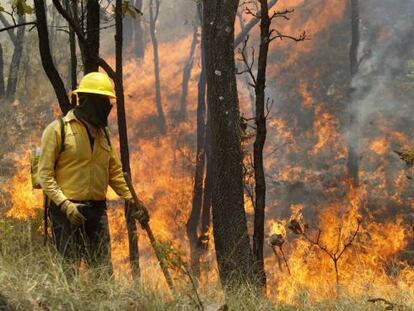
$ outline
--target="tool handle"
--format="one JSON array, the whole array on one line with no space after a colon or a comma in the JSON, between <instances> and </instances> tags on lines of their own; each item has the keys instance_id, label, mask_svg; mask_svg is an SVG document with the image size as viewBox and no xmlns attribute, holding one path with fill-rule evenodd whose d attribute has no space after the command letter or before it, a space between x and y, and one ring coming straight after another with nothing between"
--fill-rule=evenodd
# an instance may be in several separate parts
<instances>
[{"instance_id":1,"label":"tool handle","mask_svg":"<svg viewBox=\"0 0 414 311\"><path fill-rule=\"evenodd\" d=\"M146 232L150 241L151 245L152 246L154 250L167 283L170 289L174 292L175 290L171 276L166 265L165 264L161 254L160 254L156 239L150 226L148 222L142 223L140 221L140 223L142 227ZM124 172L124 177L128 187L132 195L135 202L139 202L139 200L134 188L132 184L132 181L130 176L128 173Z\"/></svg>"}]
</instances>

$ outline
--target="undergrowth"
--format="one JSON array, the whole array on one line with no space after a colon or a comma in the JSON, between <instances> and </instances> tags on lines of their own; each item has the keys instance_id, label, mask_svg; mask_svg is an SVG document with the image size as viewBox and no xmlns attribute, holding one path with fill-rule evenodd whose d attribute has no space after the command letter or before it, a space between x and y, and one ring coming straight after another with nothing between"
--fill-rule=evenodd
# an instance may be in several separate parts
<instances>
[{"instance_id":1,"label":"undergrowth","mask_svg":"<svg viewBox=\"0 0 414 311\"><path fill-rule=\"evenodd\" d=\"M197 306L187 291L183 290L173 294L165 289L160 289L157 285L158 281L149 279L143 277L141 284L131 281L127 272L118 275L112 280L96 278L93 272L84 268L80 275L68 280L57 262L55 252L50 245L45 248L40 231L40 220L31 220L19 221L2 217L0 221L0 310L131 310L197 310ZM252 290L246 289L238 292L227 300L227 306L229 310L402 310L413 310L408 306L396 303L390 305L385 301L368 302L368 298L360 297L348 297L344 295L339 299L315 303L311 303L312 299L304 292L295 306L282 306L253 294ZM218 310L223 305L221 288L217 284L217 288L200 289L200 297L203 303L204 310Z\"/></svg>"}]
</instances>

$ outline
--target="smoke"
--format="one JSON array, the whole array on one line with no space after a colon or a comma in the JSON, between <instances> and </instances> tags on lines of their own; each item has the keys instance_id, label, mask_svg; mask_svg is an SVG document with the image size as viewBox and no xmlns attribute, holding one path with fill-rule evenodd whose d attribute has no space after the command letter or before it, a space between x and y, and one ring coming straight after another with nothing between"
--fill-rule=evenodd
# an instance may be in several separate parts
<instances>
[{"instance_id":1,"label":"smoke","mask_svg":"<svg viewBox=\"0 0 414 311\"><path fill-rule=\"evenodd\" d=\"M379 0L361 1L361 42L359 54L360 58L359 72L353 80L352 85L356 90L353 106L357 111L362 126L370 122L375 113L379 111L406 119L413 115L412 107L406 103L411 99L398 92L398 84L403 87L408 62L413 56L414 38L413 34L414 22L412 18L414 11L414 2L401 0L393 1Z\"/></svg>"}]
</instances>

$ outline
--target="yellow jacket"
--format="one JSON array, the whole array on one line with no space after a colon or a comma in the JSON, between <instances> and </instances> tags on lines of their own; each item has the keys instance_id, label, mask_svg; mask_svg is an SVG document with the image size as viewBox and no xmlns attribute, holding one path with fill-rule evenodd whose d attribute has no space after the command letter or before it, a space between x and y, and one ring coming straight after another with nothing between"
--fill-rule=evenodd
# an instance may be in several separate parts
<instances>
[{"instance_id":1,"label":"yellow jacket","mask_svg":"<svg viewBox=\"0 0 414 311\"><path fill-rule=\"evenodd\" d=\"M59 155L61 143L61 126L58 119L47 126L43 133L41 145L42 150L40 155L38 171L40 184L46 195L59 206L66 199L79 201L88 200L105 200L108 186L109 184L117 194L125 199L129 199L132 197L124 178L120 162L113 148L108 143L103 130L100 131L94 142L94 146L92 151L90 142L86 128L76 117L72 109L64 118L65 130L65 142L64 151Z\"/></svg>"}]
</instances>

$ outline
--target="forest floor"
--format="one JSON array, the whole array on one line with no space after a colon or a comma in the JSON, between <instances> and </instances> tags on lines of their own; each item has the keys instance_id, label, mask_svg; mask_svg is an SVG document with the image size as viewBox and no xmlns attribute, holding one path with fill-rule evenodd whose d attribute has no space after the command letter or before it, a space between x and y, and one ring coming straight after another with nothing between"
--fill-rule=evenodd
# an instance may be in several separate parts
<instances>
[{"instance_id":1,"label":"forest floor","mask_svg":"<svg viewBox=\"0 0 414 311\"><path fill-rule=\"evenodd\" d=\"M0 310L201 310L196 306L194 292L188 289L183 289L172 295L165 289L160 288L161 281L153 278L143 278L141 287L134 286L127 275L117 275L114 281L104 280L96 278L91 273L84 269L80 275L69 281L65 278L60 266L55 262L52 248L43 246L40 230L41 218L40 213L37 219L18 221L5 218L0 219ZM278 305L273 302L255 296L248 290L238 293L227 302L228 310L404 310L414 310L410 307L401 305L396 302L391 304L381 301L373 303L368 301L368 297L348 297L343 293L340 298L327 301L312 302L316 297L310 297L304 293L303 297L298 299L295 305ZM200 297L206 310L218 310L223 304L222 292L217 285L217 289L200 290Z\"/></svg>"}]
</instances>

